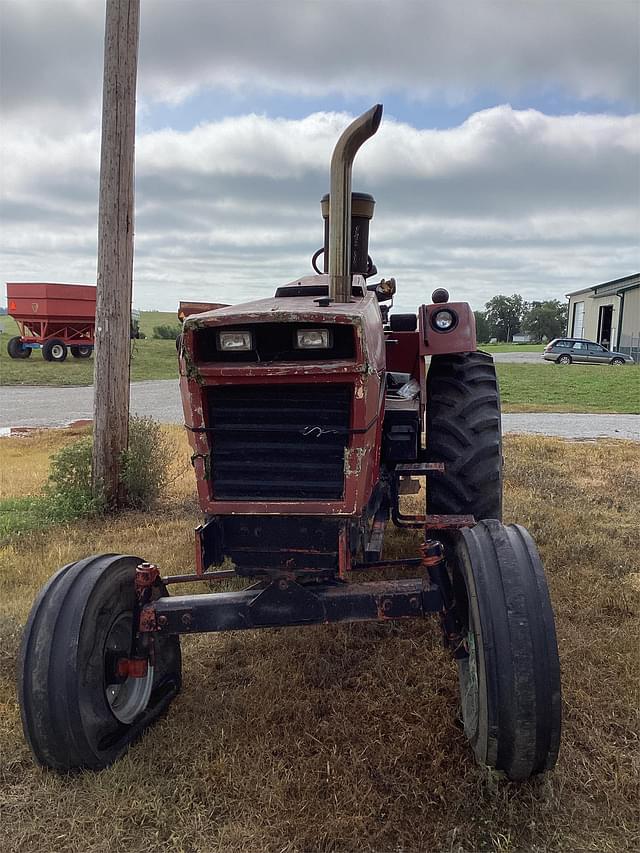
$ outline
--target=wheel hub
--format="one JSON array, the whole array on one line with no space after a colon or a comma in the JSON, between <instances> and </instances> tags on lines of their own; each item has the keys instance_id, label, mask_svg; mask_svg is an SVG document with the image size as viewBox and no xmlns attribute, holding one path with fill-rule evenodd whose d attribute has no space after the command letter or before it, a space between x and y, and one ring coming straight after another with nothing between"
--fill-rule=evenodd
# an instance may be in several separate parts
<instances>
[{"instance_id":1,"label":"wheel hub","mask_svg":"<svg viewBox=\"0 0 640 853\"><path fill-rule=\"evenodd\" d=\"M124 724L130 724L146 709L152 692L154 677L154 667L149 664L146 669L146 674L140 677L127 676L123 678L119 673L118 660L129 657L132 644L132 613L120 613L113 624L105 642L105 697L112 713L118 721Z\"/></svg>"}]
</instances>

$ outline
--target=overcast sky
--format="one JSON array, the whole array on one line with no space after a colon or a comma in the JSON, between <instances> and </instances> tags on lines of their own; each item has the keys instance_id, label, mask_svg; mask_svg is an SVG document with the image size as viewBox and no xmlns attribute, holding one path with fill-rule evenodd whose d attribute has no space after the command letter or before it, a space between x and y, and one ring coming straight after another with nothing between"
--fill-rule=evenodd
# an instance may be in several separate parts
<instances>
[{"instance_id":1,"label":"overcast sky","mask_svg":"<svg viewBox=\"0 0 640 853\"><path fill-rule=\"evenodd\" d=\"M138 308L174 310L181 299L235 302L270 295L277 285L310 272L309 258L323 241L319 199L328 189L328 165L334 143L350 119L379 100L385 108L382 127L359 153L354 170L354 189L374 193L377 203L369 247L380 274L398 279L397 308L411 310L441 284L479 309L494 294L520 292L526 299L563 298L566 292L640 270L640 4L635 0L414 0L234 0L141 0L138 105L134 303ZM100 0L0 0L0 46L2 111L0 276L3 281L95 282L104 2Z\"/></svg>"}]
</instances>

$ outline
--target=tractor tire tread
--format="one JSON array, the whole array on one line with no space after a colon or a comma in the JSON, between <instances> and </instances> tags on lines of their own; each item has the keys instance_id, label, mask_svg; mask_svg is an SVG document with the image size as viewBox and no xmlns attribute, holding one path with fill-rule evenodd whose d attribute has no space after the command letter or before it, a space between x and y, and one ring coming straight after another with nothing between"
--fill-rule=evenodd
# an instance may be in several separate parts
<instances>
[{"instance_id":1,"label":"tractor tire tread","mask_svg":"<svg viewBox=\"0 0 640 853\"><path fill-rule=\"evenodd\" d=\"M477 518L502 518L502 456L500 402L498 386L493 359L487 354L479 351L459 354L432 357L427 377L427 457L429 461L444 461L446 468L445 472L436 472L428 478L428 512L435 514L472 514Z\"/></svg>"},{"instance_id":2,"label":"tractor tire tread","mask_svg":"<svg viewBox=\"0 0 640 853\"><path fill-rule=\"evenodd\" d=\"M469 557L469 569L472 573L482 633L486 675L487 738L480 737L475 745L477 760L505 773L511 780L523 780L552 768L556 762L560 744L561 712L560 674L554 620L543 568L528 532L518 525L505 526L496 520L486 520L461 532L461 541Z\"/></svg>"}]
</instances>

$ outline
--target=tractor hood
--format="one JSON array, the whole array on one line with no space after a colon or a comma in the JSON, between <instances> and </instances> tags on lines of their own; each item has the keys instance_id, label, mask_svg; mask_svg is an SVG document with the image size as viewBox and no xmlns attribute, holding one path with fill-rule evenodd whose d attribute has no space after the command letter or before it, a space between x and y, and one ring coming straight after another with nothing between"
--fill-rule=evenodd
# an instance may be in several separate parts
<instances>
[{"instance_id":1,"label":"tractor hood","mask_svg":"<svg viewBox=\"0 0 640 853\"><path fill-rule=\"evenodd\" d=\"M377 307L377 300L374 294L367 292L365 280L362 276L353 276L353 298L351 302L339 303L328 300L329 274L299 278L278 288L274 297L262 299L216 309L187 317L184 323L184 330L196 330L212 326L233 325L244 322L296 322L345 323L360 324L362 318L371 313L372 304ZM381 324L379 308L376 313Z\"/></svg>"}]
</instances>

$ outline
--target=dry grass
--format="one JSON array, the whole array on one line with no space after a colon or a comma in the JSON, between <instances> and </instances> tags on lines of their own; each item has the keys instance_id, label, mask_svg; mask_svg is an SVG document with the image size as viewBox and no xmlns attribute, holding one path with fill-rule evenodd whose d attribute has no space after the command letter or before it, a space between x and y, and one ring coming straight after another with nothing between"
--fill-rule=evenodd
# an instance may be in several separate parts
<instances>
[{"instance_id":1,"label":"dry grass","mask_svg":"<svg viewBox=\"0 0 640 853\"><path fill-rule=\"evenodd\" d=\"M0 499L39 494L48 475L50 457L64 446L86 433L86 428L71 428L63 430L52 430L30 431L18 436L0 439Z\"/></svg>"},{"instance_id":2,"label":"dry grass","mask_svg":"<svg viewBox=\"0 0 640 853\"><path fill-rule=\"evenodd\" d=\"M557 619L563 672L565 726L559 766L545 778L519 785L498 781L474 764L456 720L456 680L453 665L440 648L435 626L430 622L275 630L187 638L183 644L185 685L168 716L120 762L103 773L61 778L34 767L21 735L13 681L19 632L37 588L56 567L91 551L129 551L159 562L168 572L184 568L192 561L192 527L197 517L190 473L176 480L167 511L157 518L134 514L119 519L55 529L9 545L0 557L0 750L0 844L3 851L406 851L617 851L638 849L639 745L638 741L640 568L637 545L640 501L639 445L625 442L567 443L552 439L511 437L507 442L507 518L529 526L539 543L548 572ZM412 551L413 537L394 535L390 552ZM187 447L175 432L181 452L182 473Z\"/></svg>"}]
</instances>

